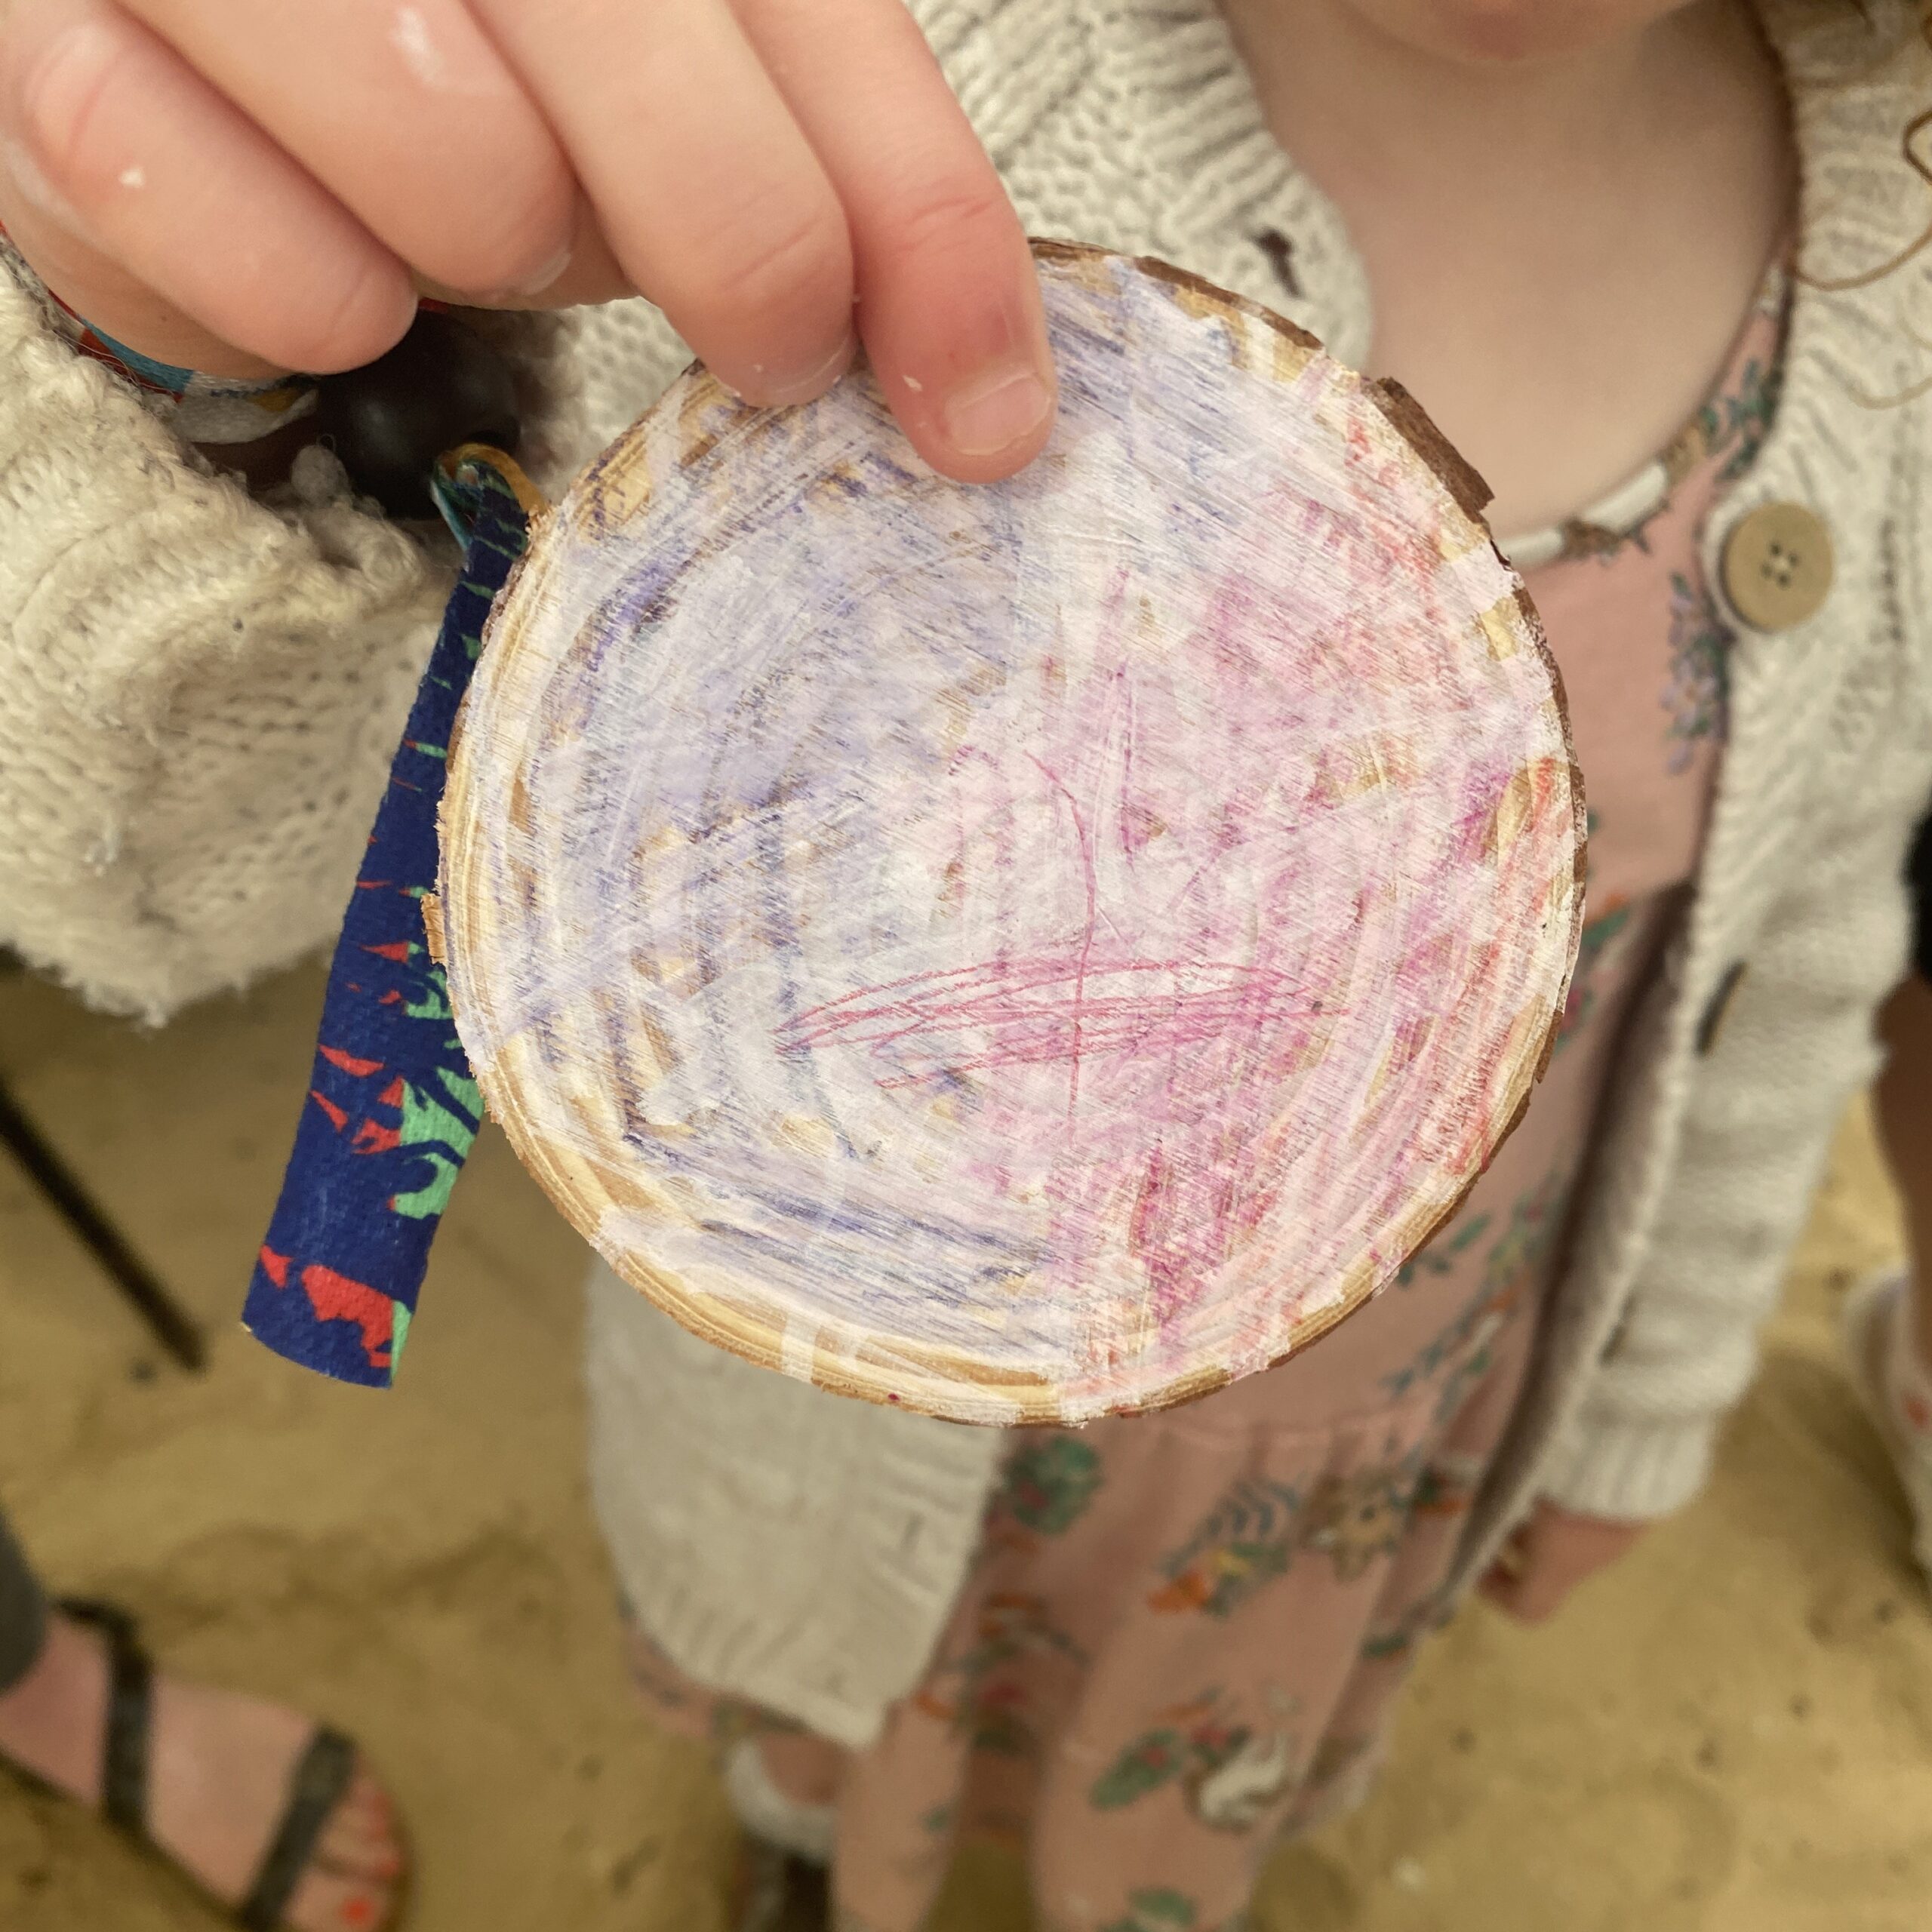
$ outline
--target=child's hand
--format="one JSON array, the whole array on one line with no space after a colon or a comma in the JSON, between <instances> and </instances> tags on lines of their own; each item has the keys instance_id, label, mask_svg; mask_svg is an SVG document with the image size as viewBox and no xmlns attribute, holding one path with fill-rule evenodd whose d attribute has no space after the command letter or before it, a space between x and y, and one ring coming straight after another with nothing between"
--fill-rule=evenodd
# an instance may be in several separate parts
<instances>
[{"instance_id":1,"label":"child's hand","mask_svg":"<svg viewBox=\"0 0 1932 1932\"><path fill-rule=\"evenodd\" d=\"M1481 1581L1481 1594L1517 1619L1528 1623L1542 1622L1559 1608L1577 1586L1628 1552L1648 1525L1573 1514L1546 1502L1510 1537L1497 1561Z\"/></svg>"},{"instance_id":2,"label":"child's hand","mask_svg":"<svg viewBox=\"0 0 1932 1932\"><path fill-rule=\"evenodd\" d=\"M936 468L967 481L1007 475L1038 451L1050 427L1052 377L1036 284L1021 229L1001 183L900 0L0 0L0 223L51 288L97 327L156 359L217 374L327 373L374 360L405 331L418 288L529 306L648 294L726 383L757 401L804 401L831 386L855 349L854 323L908 435Z\"/></svg>"}]
</instances>

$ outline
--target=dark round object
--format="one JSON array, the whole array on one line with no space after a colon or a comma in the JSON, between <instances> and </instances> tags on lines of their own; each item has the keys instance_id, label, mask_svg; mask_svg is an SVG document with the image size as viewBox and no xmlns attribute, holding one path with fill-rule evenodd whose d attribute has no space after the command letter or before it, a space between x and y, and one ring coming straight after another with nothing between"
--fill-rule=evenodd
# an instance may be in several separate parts
<instances>
[{"instance_id":1,"label":"dark round object","mask_svg":"<svg viewBox=\"0 0 1932 1932\"><path fill-rule=\"evenodd\" d=\"M318 440L334 449L358 492L374 497L395 517L432 518L437 513L428 485L432 466L445 452L468 441L485 442L514 456L521 434L512 376L508 362L473 330L446 314L425 310L395 347L374 363L320 381L315 426Z\"/></svg>"}]
</instances>

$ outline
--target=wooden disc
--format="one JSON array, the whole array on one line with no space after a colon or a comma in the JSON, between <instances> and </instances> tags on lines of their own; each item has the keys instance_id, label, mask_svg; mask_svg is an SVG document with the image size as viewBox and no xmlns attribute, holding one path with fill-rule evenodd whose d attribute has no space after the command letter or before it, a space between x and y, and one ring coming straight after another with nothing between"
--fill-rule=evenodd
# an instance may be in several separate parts
<instances>
[{"instance_id":1,"label":"wooden disc","mask_svg":"<svg viewBox=\"0 0 1932 1932\"><path fill-rule=\"evenodd\" d=\"M829 1389L974 1423L1072 1422L1179 1401L1280 1360L1364 1300L1454 1209L1523 1109L1564 1002L1582 913L1583 807L1556 673L1532 611L1479 521L1482 488L1401 392L1352 374L1277 317L1158 265L1044 244L1038 252L1063 387L1051 450L1016 481L986 489L944 483L911 456L867 377L804 409L754 411L694 371L592 468L543 525L494 617L448 777L440 910L454 1014L491 1110L563 1212L623 1277L700 1335Z\"/></svg>"}]
</instances>

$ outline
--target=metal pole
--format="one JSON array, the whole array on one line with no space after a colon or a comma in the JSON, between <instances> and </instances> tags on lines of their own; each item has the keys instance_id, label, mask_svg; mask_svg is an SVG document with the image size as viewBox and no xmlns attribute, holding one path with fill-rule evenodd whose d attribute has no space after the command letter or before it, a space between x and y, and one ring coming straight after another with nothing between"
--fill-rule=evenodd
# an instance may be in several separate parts
<instances>
[{"instance_id":1,"label":"metal pole","mask_svg":"<svg viewBox=\"0 0 1932 1932\"><path fill-rule=\"evenodd\" d=\"M205 1367L205 1346L198 1327L115 1229L72 1171L22 1112L0 1078L0 1146L4 1146L80 1241L91 1251L166 1352L183 1368L198 1373Z\"/></svg>"}]
</instances>

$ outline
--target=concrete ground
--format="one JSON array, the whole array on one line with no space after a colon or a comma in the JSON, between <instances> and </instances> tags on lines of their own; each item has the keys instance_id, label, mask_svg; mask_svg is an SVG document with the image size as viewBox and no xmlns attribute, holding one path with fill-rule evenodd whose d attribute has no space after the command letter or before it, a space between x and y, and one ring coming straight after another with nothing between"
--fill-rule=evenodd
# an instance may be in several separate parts
<instances>
[{"instance_id":1,"label":"concrete ground","mask_svg":"<svg viewBox=\"0 0 1932 1932\"><path fill-rule=\"evenodd\" d=\"M234 1318L302 1093L321 981L305 972L149 1035L84 1013L42 985L0 982L0 1069L214 1335L211 1371L195 1380L166 1364L60 1224L0 1158L0 1497L57 1587L115 1595L140 1609L157 1647L180 1667L297 1700L355 1730L399 1792L420 1854L414 1932L717 1932L729 1823L696 1755L646 1732L621 1678L610 1578L587 1512L578 1447L577 1246L497 1138L487 1135L447 1226L401 1388L386 1396L340 1389L285 1367L238 1332ZM1896 1251L1893 1210L1863 1115L1849 1121L1755 1392L1734 1425L1713 1488L1546 1629L1526 1633L1473 1607L1438 1643L1421 1671L1381 1792L1360 1816L1278 1858L1263 1890L1262 1932L1922 1932L1932 1923L1932 1611L1908 1559L1903 1506L1840 1371L1829 1315L1853 1275ZM0 1932L202 1932L219 1923L180 1886L84 1817L0 1780ZM974 1861L941 1910L945 1932L1015 1932L1026 1922L1011 1871Z\"/></svg>"}]
</instances>

